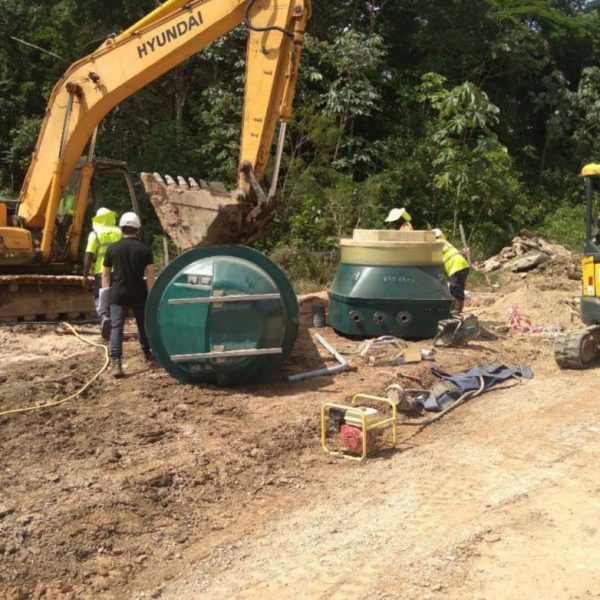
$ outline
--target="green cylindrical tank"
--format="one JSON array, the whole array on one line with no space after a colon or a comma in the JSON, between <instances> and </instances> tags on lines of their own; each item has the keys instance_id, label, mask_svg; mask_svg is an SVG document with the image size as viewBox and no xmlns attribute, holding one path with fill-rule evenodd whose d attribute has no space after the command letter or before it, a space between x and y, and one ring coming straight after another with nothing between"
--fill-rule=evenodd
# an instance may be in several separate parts
<instances>
[{"instance_id":1,"label":"green cylindrical tank","mask_svg":"<svg viewBox=\"0 0 600 600\"><path fill-rule=\"evenodd\" d=\"M436 334L438 321L449 317L452 299L448 290L442 259L443 242L436 242L434 232L424 231L355 230L352 239L341 239L341 261L329 291L329 322L334 329L347 335L370 337L389 335L405 338L423 338L432 337Z\"/></svg>"},{"instance_id":2,"label":"green cylindrical tank","mask_svg":"<svg viewBox=\"0 0 600 600\"><path fill-rule=\"evenodd\" d=\"M180 256L165 268L157 280L149 296L146 311L146 328L151 347L158 362L174 377L183 383L212 383L224 386L264 381L279 367L292 350L298 330L299 312L297 297L288 279L276 265L260 252L244 246L225 246L193 249Z\"/></svg>"}]
</instances>

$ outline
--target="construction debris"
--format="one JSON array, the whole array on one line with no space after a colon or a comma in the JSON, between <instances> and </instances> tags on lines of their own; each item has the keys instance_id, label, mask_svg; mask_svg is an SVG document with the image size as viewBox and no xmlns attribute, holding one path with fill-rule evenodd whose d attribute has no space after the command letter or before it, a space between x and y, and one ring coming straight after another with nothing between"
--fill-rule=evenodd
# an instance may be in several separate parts
<instances>
[{"instance_id":1,"label":"construction debris","mask_svg":"<svg viewBox=\"0 0 600 600\"><path fill-rule=\"evenodd\" d=\"M338 364L334 366L297 374L291 375L288 378L289 381L298 381L315 377L327 375L333 375L350 369L348 362L345 357L338 352L327 340L317 333L315 334L315 338L336 360Z\"/></svg>"},{"instance_id":2,"label":"construction debris","mask_svg":"<svg viewBox=\"0 0 600 600\"><path fill-rule=\"evenodd\" d=\"M517 306L514 306L511 310L509 316L510 329L516 334L521 335L527 334L544 336L553 338L559 333L563 331L564 327L559 323L551 325L534 325L530 319L522 316Z\"/></svg>"},{"instance_id":3,"label":"construction debris","mask_svg":"<svg viewBox=\"0 0 600 600\"><path fill-rule=\"evenodd\" d=\"M526 230L522 230L512 241L511 245L506 247L497 255L488 259L480 265L479 269L485 273L493 272L501 269L519 273L530 271L547 262L557 259L570 259L574 256L567 248L559 244L550 243L539 236Z\"/></svg>"},{"instance_id":4,"label":"construction debris","mask_svg":"<svg viewBox=\"0 0 600 600\"><path fill-rule=\"evenodd\" d=\"M475 315L462 315L462 314L451 318L443 320L438 323L438 332L434 340L434 347L446 347L462 345L471 340L477 338L480 332L478 320Z\"/></svg>"},{"instance_id":5,"label":"construction debris","mask_svg":"<svg viewBox=\"0 0 600 600\"><path fill-rule=\"evenodd\" d=\"M428 397L424 398L421 403L424 410L434 412L439 412L461 399L464 393L476 390L480 393L495 386L506 382L511 379L520 380L533 378L533 370L527 365L518 365L513 368L502 364L490 364L486 365L477 365L465 372L461 373L450 374L434 366L431 369L432 373L444 381L435 384Z\"/></svg>"}]
</instances>

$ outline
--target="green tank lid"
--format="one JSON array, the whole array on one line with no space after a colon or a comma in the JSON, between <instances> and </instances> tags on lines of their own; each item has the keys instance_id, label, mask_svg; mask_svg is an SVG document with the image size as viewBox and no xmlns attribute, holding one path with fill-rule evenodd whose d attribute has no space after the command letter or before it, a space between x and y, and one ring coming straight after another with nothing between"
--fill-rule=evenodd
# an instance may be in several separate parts
<instances>
[{"instance_id":1,"label":"green tank lid","mask_svg":"<svg viewBox=\"0 0 600 600\"><path fill-rule=\"evenodd\" d=\"M298 330L299 312L297 297L290 282L280 268L258 251L244 246L224 246L192 249L180 256L165 268L157 280L149 296L146 309L146 328L150 344L157 360L172 376L184 383L210 383L225 386L266 380L283 362L292 350Z\"/></svg>"}]
</instances>

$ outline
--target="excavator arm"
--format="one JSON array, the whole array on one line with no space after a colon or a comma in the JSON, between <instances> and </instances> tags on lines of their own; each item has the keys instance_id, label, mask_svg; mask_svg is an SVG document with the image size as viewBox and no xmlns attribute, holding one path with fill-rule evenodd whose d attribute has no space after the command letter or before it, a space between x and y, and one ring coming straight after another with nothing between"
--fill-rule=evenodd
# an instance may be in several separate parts
<instances>
[{"instance_id":1,"label":"excavator arm","mask_svg":"<svg viewBox=\"0 0 600 600\"><path fill-rule=\"evenodd\" d=\"M25 229L42 231L40 251L43 260L50 260L57 208L71 176L87 144L93 139L95 130L107 113L121 102L240 24L245 22L249 29L246 69L246 86L242 127L238 190L228 195L222 187L192 180L164 181L159 177L144 175L144 182L159 216L176 243L177 229L185 232L179 247L252 240L273 211L273 193L265 196L260 187L270 154L277 123L285 124L290 118L306 22L310 15L310 0L169 0L119 36L109 39L95 52L73 64L54 88L21 194L18 214ZM83 203L78 200L71 237L78 241L81 234ZM186 210L205 215L186 223ZM281 134L274 168L277 173L283 139Z\"/></svg>"}]
</instances>

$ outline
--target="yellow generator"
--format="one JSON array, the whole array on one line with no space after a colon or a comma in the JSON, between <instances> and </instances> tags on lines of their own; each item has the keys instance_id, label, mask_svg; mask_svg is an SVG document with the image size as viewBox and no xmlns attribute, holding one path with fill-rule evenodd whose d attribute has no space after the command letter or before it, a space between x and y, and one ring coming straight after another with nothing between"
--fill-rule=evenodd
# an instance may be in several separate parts
<instances>
[{"instance_id":1,"label":"yellow generator","mask_svg":"<svg viewBox=\"0 0 600 600\"><path fill-rule=\"evenodd\" d=\"M557 363L561 368L582 369L592 366L600 355L600 222L598 218L598 208L595 202L595 187L600 180L600 164L589 164L583 167L581 174L584 179L586 190L586 234L584 246L584 257L582 263L582 294L580 302L581 319L588 328L575 331L570 331L559 334L555 341L555 358Z\"/></svg>"}]
</instances>

